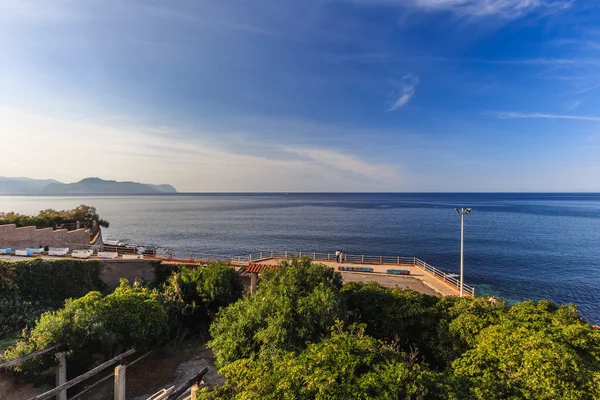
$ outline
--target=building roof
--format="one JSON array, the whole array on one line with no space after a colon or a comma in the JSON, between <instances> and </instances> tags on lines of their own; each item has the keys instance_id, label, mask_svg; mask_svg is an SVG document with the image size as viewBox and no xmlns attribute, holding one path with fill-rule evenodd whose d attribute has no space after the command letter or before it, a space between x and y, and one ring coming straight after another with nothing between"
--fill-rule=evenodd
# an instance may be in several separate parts
<instances>
[{"instance_id":1,"label":"building roof","mask_svg":"<svg viewBox=\"0 0 600 400\"><path fill-rule=\"evenodd\" d=\"M250 264L245 270L246 273L255 273L259 274L263 272L264 269L269 268L275 268L276 266L277 265L263 264Z\"/></svg>"}]
</instances>

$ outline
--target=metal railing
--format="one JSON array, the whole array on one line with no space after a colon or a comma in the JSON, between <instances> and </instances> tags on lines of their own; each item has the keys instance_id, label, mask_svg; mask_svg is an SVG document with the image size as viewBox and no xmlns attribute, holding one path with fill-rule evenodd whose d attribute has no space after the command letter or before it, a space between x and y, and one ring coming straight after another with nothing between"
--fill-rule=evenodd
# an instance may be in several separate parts
<instances>
[{"instance_id":1,"label":"metal railing","mask_svg":"<svg viewBox=\"0 0 600 400\"><path fill-rule=\"evenodd\" d=\"M307 257L315 261L336 261L336 254L328 253L293 251L271 250L235 256L231 255L202 253L190 251L181 251L174 253L170 250L168 255L159 256L154 249L149 249L143 253L145 257L155 257L162 260L185 261L198 263L207 262L223 262L235 264L246 264L259 262L268 259L287 259ZM455 289L460 290L460 281L451 274L442 271L415 257L397 256L383 256L363 255L343 254L341 261L347 263L385 265L407 265L419 268ZM118 246L95 246L74 244L70 249L94 250L95 254L99 251L116 252L120 255L131 254L136 254L137 249ZM463 283L463 291L469 296L475 296L475 288Z\"/></svg>"},{"instance_id":2,"label":"metal railing","mask_svg":"<svg viewBox=\"0 0 600 400\"><path fill-rule=\"evenodd\" d=\"M345 263L370 264L391 265L405 265L414 266L421 269L455 289L460 290L460 281L450 274L440 270L421 260L415 257L358 255L343 254L341 261ZM307 257L315 261L336 261L336 254L326 253L287 251L271 251L261 252L244 256L233 257L231 261L242 263L249 262L247 263L257 262L264 259L275 258L281 258L286 259ZM468 296L475 297L475 288L463 283L463 291Z\"/></svg>"}]
</instances>

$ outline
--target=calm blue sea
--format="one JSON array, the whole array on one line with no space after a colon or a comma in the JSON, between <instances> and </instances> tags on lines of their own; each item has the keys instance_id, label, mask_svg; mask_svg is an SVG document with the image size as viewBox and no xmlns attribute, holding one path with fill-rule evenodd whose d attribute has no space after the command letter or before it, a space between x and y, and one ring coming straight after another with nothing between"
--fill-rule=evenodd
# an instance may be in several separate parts
<instances>
[{"instance_id":1,"label":"calm blue sea","mask_svg":"<svg viewBox=\"0 0 600 400\"><path fill-rule=\"evenodd\" d=\"M457 273L459 268L460 218L453 212L453 207L473 207L473 214L466 216L465 241L465 279L481 293L491 293L512 301L527 299L549 299L558 303L576 303L583 316L591 322L600 323L600 194L256 194L218 195L201 195L96 197L0 197L0 210L33 213L45 208L71 208L82 203L95 206L102 217L112 222L110 228L104 230L104 235L140 244L151 244L172 248L176 251L239 255L272 249L280 250L332 252L339 248L347 254L416 256L443 270Z\"/></svg>"}]
</instances>

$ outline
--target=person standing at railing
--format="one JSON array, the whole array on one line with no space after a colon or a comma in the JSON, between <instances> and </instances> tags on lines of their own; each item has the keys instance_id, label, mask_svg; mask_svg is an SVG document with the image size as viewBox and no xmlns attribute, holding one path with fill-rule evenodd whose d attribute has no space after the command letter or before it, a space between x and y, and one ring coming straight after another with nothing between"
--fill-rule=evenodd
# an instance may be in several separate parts
<instances>
[{"instance_id":1,"label":"person standing at railing","mask_svg":"<svg viewBox=\"0 0 600 400\"><path fill-rule=\"evenodd\" d=\"M335 253L336 259L336 261L339 265L340 261L340 256L341 252L338 250L337 249Z\"/></svg>"}]
</instances>

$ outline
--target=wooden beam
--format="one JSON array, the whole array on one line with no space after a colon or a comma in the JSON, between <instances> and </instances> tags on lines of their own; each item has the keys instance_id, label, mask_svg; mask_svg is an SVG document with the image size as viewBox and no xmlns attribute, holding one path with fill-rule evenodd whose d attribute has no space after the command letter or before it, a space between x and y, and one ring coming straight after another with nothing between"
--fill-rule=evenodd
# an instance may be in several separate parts
<instances>
[{"instance_id":1,"label":"wooden beam","mask_svg":"<svg viewBox=\"0 0 600 400\"><path fill-rule=\"evenodd\" d=\"M174 400L178 398L195 383L199 381L208 373L209 369L208 367L204 367L201 371L192 378L182 385L177 389L170 394L165 400Z\"/></svg>"},{"instance_id":2,"label":"wooden beam","mask_svg":"<svg viewBox=\"0 0 600 400\"><path fill-rule=\"evenodd\" d=\"M36 357L50 352L57 349L60 345L56 345L49 348L31 353L29 355L13 360L0 364L0 369L9 367L14 366Z\"/></svg>"},{"instance_id":3,"label":"wooden beam","mask_svg":"<svg viewBox=\"0 0 600 400\"><path fill-rule=\"evenodd\" d=\"M127 351L112 359L77 377L51 390L37 396L31 398L28 400L44 400L49 398L64 390L74 386L79 383L95 375L113 364L122 360L126 357L136 352L134 348Z\"/></svg>"}]
</instances>

